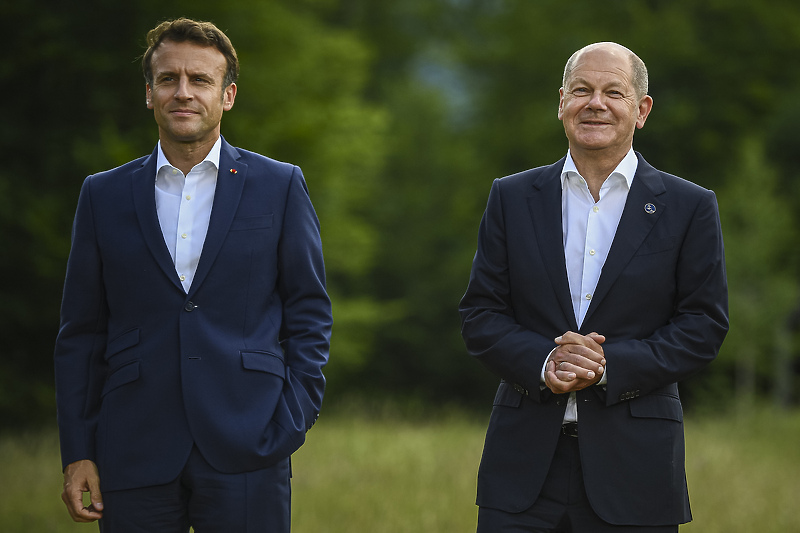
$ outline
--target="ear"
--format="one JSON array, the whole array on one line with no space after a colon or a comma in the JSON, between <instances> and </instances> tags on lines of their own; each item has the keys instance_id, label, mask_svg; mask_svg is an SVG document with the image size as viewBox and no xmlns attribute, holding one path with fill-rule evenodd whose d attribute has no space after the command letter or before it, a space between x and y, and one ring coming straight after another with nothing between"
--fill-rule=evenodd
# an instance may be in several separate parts
<instances>
[{"instance_id":1,"label":"ear","mask_svg":"<svg viewBox=\"0 0 800 533\"><path fill-rule=\"evenodd\" d=\"M642 129L652 108L653 104L653 100L651 96L647 95L643 97L639 104L638 111L638 115L636 125L638 129Z\"/></svg>"},{"instance_id":2,"label":"ear","mask_svg":"<svg viewBox=\"0 0 800 533\"><path fill-rule=\"evenodd\" d=\"M147 85L146 83L146 104L147 108L152 110L154 107L152 99L152 92L151 88L148 83Z\"/></svg>"},{"instance_id":3,"label":"ear","mask_svg":"<svg viewBox=\"0 0 800 533\"><path fill-rule=\"evenodd\" d=\"M237 87L235 83L231 83L224 91L223 98L223 111L229 111L233 107L237 91Z\"/></svg>"},{"instance_id":4,"label":"ear","mask_svg":"<svg viewBox=\"0 0 800 533\"><path fill-rule=\"evenodd\" d=\"M558 111L557 115L559 120L562 120L563 116L564 98L564 89L562 86L559 90L559 100Z\"/></svg>"}]
</instances>

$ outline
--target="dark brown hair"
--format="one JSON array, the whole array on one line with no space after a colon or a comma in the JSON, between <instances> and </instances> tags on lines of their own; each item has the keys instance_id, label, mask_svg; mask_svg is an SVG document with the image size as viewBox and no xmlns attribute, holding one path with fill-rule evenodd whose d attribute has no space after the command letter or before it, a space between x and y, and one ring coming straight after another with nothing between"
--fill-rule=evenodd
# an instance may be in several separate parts
<instances>
[{"instance_id":1,"label":"dark brown hair","mask_svg":"<svg viewBox=\"0 0 800 533\"><path fill-rule=\"evenodd\" d=\"M163 22L148 32L146 39L148 47L142 59L142 68L146 83L153 87L152 56L156 48L164 41L169 41L178 43L189 42L204 46L213 46L222 53L226 60L227 67L223 83L223 88L227 87L238 79L239 71L239 64L236 52L229 38L212 23L197 21L185 18L177 19Z\"/></svg>"}]
</instances>

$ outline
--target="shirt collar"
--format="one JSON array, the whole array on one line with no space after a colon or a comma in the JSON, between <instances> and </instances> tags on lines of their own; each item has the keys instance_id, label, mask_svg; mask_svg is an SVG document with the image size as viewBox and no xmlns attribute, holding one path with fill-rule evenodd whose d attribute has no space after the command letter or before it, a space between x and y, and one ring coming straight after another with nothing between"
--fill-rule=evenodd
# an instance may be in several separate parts
<instances>
[{"instance_id":1,"label":"shirt collar","mask_svg":"<svg viewBox=\"0 0 800 533\"><path fill-rule=\"evenodd\" d=\"M629 190L631 186L638 166L638 159L632 147L609 177L613 176L616 174L622 177L626 182ZM570 174L580 175L569 150L560 176L562 188L564 188L566 179Z\"/></svg>"},{"instance_id":2,"label":"shirt collar","mask_svg":"<svg viewBox=\"0 0 800 533\"><path fill-rule=\"evenodd\" d=\"M220 136L202 162L195 166L194 169L207 162L211 163L215 169L219 170L219 163L221 148L221 136ZM160 139L157 146L157 153L156 176L160 172L163 167L175 168L167 159L163 152Z\"/></svg>"}]
</instances>

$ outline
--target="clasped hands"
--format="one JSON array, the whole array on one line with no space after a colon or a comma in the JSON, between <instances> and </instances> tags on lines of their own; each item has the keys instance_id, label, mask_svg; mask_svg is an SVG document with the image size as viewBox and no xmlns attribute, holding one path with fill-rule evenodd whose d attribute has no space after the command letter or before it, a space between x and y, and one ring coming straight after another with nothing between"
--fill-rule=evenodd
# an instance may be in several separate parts
<instances>
[{"instance_id":1,"label":"clasped hands","mask_svg":"<svg viewBox=\"0 0 800 533\"><path fill-rule=\"evenodd\" d=\"M602 347L605 337L595 332L583 335L573 332L567 332L554 340L558 346L550 355L545 367L545 384L554 394L562 394L578 391L598 383L601 379L605 370L606 361Z\"/></svg>"}]
</instances>

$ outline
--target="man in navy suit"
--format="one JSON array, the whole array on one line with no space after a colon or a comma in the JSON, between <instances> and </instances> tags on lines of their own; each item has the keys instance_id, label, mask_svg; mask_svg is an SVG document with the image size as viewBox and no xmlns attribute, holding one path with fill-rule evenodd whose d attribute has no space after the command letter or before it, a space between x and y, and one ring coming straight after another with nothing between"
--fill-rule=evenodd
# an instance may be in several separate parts
<instances>
[{"instance_id":1,"label":"man in navy suit","mask_svg":"<svg viewBox=\"0 0 800 533\"><path fill-rule=\"evenodd\" d=\"M182 19L162 23L148 33L148 48L143 58L147 107L154 111L160 141L152 154L84 180L75 217L55 357L58 415L64 476L63 500L75 522L98 521L103 532L234 532L287 532L290 528L290 455L301 445L319 413L325 382L322 369L328 358L332 313L326 290L319 226L300 168L231 146L220 135L221 116L232 108L237 91L238 59L228 37L212 24ZM91 504L84 507L82 495L89 491Z\"/></svg>"},{"instance_id":2,"label":"man in navy suit","mask_svg":"<svg viewBox=\"0 0 800 533\"><path fill-rule=\"evenodd\" d=\"M460 305L462 332L468 351L501 379L488 428L478 479L479 532L676 532L679 524L691 520L684 468L683 417L677 382L703 369L716 356L728 329L727 292L722 236L714 193L652 167L632 147L634 130L643 127L654 103L648 94L646 65L631 51L615 43L595 43L576 52L566 64L558 111L570 146L566 157L555 163L494 181L481 225L469 285Z\"/></svg>"}]
</instances>

